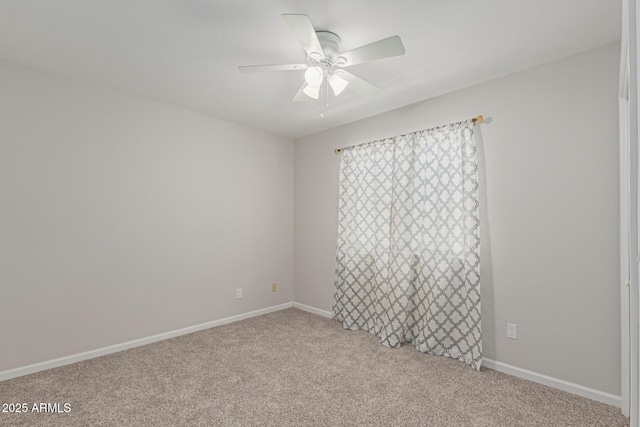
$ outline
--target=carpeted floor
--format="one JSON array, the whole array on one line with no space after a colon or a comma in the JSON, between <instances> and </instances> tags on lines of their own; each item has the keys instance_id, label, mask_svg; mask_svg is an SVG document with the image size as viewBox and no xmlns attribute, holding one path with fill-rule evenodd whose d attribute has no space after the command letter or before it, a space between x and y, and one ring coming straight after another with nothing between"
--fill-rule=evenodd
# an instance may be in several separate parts
<instances>
[{"instance_id":1,"label":"carpeted floor","mask_svg":"<svg viewBox=\"0 0 640 427\"><path fill-rule=\"evenodd\" d=\"M132 349L118 353L6 381L0 383L0 403L28 403L29 412L21 414L0 413L0 426L215 426L289 425L347 426L370 425L419 426L625 426L626 420L617 408L483 368L479 373L457 361L419 353L410 344L394 350L384 347L370 333L345 331L340 323L295 309L282 311ZM39 402L69 404L69 413L30 413L33 404Z\"/></svg>"}]
</instances>

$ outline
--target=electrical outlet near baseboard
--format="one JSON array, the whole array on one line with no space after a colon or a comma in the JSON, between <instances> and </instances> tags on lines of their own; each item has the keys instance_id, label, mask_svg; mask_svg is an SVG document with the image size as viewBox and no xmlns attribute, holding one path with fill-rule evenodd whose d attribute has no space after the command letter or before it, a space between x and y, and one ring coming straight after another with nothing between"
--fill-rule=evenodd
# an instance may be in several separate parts
<instances>
[{"instance_id":1,"label":"electrical outlet near baseboard","mask_svg":"<svg viewBox=\"0 0 640 427\"><path fill-rule=\"evenodd\" d=\"M243 289L241 288L237 288L236 291L236 299L242 299L243 297Z\"/></svg>"},{"instance_id":2,"label":"electrical outlet near baseboard","mask_svg":"<svg viewBox=\"0 0 640 427\"><path fill-rule=\"evenodd\" d=\"M507 338L517 340L517 324L509 323L507 323Z\"/></svg>"},{"instance_id":3,"label":"electrical outlet near baseboard","mask_svg":"<svg viewBox=\"0 0 640 427\"><path fill-rule=\"evenodd\" d=\"M272 283L271 286L271 292L277 292L277 283Z\"/></svg>"}]
</instances>

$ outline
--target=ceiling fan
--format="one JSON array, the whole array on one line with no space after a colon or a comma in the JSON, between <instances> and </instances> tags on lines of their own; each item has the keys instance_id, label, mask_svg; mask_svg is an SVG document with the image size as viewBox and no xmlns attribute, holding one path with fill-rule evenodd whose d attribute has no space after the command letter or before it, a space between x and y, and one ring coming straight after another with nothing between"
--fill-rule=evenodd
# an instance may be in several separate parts
<instances>
[{"instance_id":1,"label":"ceiling fan","mask_svg":"<svg viewBox=\"0 0 640 427\"><path fill-rule=\"evenodd\" d=\"M346 52L340 53L341 38L336 34L328 31L318 31L314 29L308 16L301 14L283 14L282 18L298 39L306 53L307 63L269 65L239 66L239 70L244 73L268 71L292 71L305 70L304 82L293 98L293 101L303 101L311 98L316 99L328 96L328 86L335 96L339 95L346 87L363 97L371 97L376 95L381 89L373 84L343 69L353 65L385 58L403 55L405 51L401 38L396 35L362 46Z\"/></svg>"}]
</instances>

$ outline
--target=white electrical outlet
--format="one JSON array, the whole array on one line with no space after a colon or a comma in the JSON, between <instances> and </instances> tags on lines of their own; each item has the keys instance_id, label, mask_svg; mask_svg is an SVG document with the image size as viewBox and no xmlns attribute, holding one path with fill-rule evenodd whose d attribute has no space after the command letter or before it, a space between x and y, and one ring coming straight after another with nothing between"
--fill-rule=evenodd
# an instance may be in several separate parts
<instances>
[{"instance_id":1,"label":"white electrical outlet","mask_svg":"<svg viewBox=\"0 0 640 427\"><path fill-rule=\"evenodd\" d=\"M517 324L509 323L507 323L507 338L517 340Z\"/></svg>"},{"instance_id":2,"label":"white electrical outlet","mask_svg":"<svg viewBox=\"0 0 640 427\"><path fill-rule=\"evenodd\" d=\"M236 299L242 299L243 297L243 292L242 288L237 288L236 291Z\"/></svg>"}]
</instances>

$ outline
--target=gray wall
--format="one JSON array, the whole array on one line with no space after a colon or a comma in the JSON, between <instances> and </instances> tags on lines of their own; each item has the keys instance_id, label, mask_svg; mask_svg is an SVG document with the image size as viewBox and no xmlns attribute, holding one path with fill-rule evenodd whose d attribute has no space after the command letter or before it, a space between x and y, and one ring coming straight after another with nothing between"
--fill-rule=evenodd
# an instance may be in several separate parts
<instances>
[{"instance_id":1,"label":"gray wall","mask_svg":"<svg viewBox=\"0 0 640 427\"><path fill-rule=\"evenodd\" d=\"M493 123L481 126L485 176L481 222L483 347L486 358L620 396L620 336L619 299L617 90L619 46L615 44L327 131L295 141L295 301L331 311L337 224L337 184L339 160L332 149L457 121L481 114L493 117ZM506 322L518 323L519 340L506 339Z\"/></svg>"},{"instance_id":2,"label":"gray wall","mask_svg":"<svg viewBox=\"0 0 640 427\"><path fill-rule=\"evenodd\" d=\"M493 117L493 123L482 126L485 166L482 220L482 275L484 350L488 358L614 394L620 395L620 339L619 335L617 105L618 45L612 45L298 140L294 147L291 141L217 119L84 84L0 60L0 325L0 371L57 358L291 301L330 311L332 303L339 157L333 154L333 148L422 129L482 114ZM519 324L519 340L506 340L506 321ZM244 287L245 299L235 300L235 287ZM270 282L279 283L278 293L270 293Z\"/></svg>"},{"instance_id":3,"label":"gray wall","mask_svg":"<svg viewBox=\"0 0 640 427\"><path fill-rule=\"evenodd\" d=\"M87 351L291 301L293 297L293 142L231 123L154 102L126 96L0 60L0 326L0 371ZM235 287L244 287L244 299L235 301ZM278 292L271 294L271 282L279 283Z\"/></svg>"}]
</instances>

